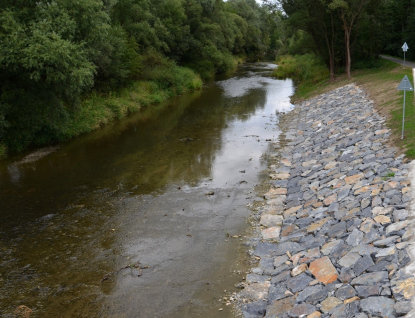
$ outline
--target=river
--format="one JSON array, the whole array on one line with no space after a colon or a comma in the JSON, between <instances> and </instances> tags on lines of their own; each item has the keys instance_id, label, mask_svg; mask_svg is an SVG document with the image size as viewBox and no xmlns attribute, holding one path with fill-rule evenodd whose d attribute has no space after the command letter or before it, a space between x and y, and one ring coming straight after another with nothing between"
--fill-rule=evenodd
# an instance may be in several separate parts
<instances>
[{"instance_id":1,"label":"river","mask_svg":"<svg viewBox=\"0 0 415 318\"><path fill-rule=\"evenodd\" d=\"M230 297L248 269L247 251L244 243L251 232L248 220L253 202L261 199L256 188L267 176L267 157L273 144L278 143L281 132L278 128L278 114L292 110L289 97L293 92L292 80L277 80L268 76L275 65L263 62L242 65L236 73L206 85L202 91L186 94L109 125L97 131L64 144L0 162L0 317L11 317L18 306L25 305L33 311L30 317L178 317L232 317L232 306L225 305L222 297Z\"/></svg>"}]
</instances>

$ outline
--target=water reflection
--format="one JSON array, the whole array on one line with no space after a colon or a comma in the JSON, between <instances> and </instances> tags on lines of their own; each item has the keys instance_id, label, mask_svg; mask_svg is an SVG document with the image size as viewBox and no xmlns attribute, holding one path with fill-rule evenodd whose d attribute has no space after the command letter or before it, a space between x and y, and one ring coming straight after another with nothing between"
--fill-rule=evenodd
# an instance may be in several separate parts
<instances>
[{"instance_id":1,"label":"water reflection","mask_svg":"<svg viewBox=\"0 0 415 318\"><path fill-rule=\"evenodd\" d=\"M210 84L203 91L185 95L131 117L64 145L52 153L35 161L13 158L0 165L0 306L9 318L17 306L23 304L35 310L33 317L156 317L163 314L173 317L193 317L223 290L223 285L232 284L222 278L231 277L229 261L245 255L237 241L224 243L224 237L227 232L241 233L246 227L245 219L249 212L246 205L261 170L267 167L263 157L268 147L268 140L278 140L280 131L276 127L278 113L290 110L289 97L293 90L291 80L281 81L262 76L274 66L265 64L242 67L233 78ZM140 279L131 279L131 269L119 270L138 261L150 267ZM199 298L199 308L191 304L196 295L206 295ZM109 274L110 279L101 282L102 278Z\"/></svg>"},{"instance_id":2,"label":"water reflection","mask_svg":"<svg viewBox=\"0 0 415 318\"><path fill-rule=\"evenodd\" d=\"M21 174L19 169L17 165L8 165L7 167L8 173L9 171L10 182L14 184L15 185L19 185L20 180L21 178Z\"/></svg>"}]
</instances>

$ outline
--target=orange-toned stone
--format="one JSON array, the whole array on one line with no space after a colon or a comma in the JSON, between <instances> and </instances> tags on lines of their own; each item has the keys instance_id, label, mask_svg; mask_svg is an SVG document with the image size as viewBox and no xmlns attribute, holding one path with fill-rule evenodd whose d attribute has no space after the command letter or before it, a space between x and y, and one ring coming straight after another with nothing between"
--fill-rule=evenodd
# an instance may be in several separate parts
<instances>
[{"instance_id":1,"label":"orange-toned stone","mask_svg":"<svg viewBox=\"0 0 415 318\"><path fill-rule=\"evenodd\" d=\"M317 203L313 203L312 205L314 208L318 208L324 205L323 204L322 202L315 202Z\"/></svg>"},{"instance_id":2,"label":"orange-toned stone","mask_svg":"<svg viewBox=\"0 0 415 318\"><path fill-rule=\"evenodd\" d=\"M272 188L265 194L265 198L270 199L275 198L279 196L282 196L287 194L287 189L285 188Z\"/></svg>"},{"instance_id":3,"label":"orange-toned stone","mask_svg":"<svg viewBox=\"0 0 415 318\"><path fill-rule=\"evenodd\" d=\"M403 295L405 299L408 299L412 298L415 294L415 278L412 277L405 280L395 282L392 287L392 289L394 293Z\"/></svg>"},{"instance_id":4,"label":"orange-toned stone","mask_svg":"<svg viewBox=\"0 0 415 318\"><path fill-rule=\"evenodd\" d=\"M359 195L359 194L367 192L373 190L373 187L369 186L366 186L362 187L354 192L354 195Z\"/></svg>"},{"instance_id":5,"label":"orange-toned stone","mask_svg":"<svg viewBox=\"0 0 415 318\"><path fill-rule=\"evenodd\" d=\"M300 206L293 207L289 209L284 212L284 215L291 215L295 213L302 208L301 204Z\"/></svg>"},{"instance_id":6,"label":"orange-toned stone","mask_svg":"<svg viewBox=\"0 0 415 318\"><path fill-rule=\"evenodd\" d=\"M338 272L337 271L330 260L329 257L326 256L324 257L316 260L310 263L309 270L319 281L326 285L331 283L335 281L336 280L338 276Z\"/></svg>"},{"instance_id":7,"label":"orange-toned stone","mask_svg":"<svg viewBox=\"0 0 415 318\"><path fill-rule=\"evenodd\" d=\"M364 174L360 173L361 174L357 174L352 176L347 177L344 179L347 184L354 184L358 181L364 177Z\"/></svg>"},{"instance_id":8,"label":"orange-toned stone","mask_svg":"<svg viewBox=\"0 0 415 318\"><path fill-rule=\"evenodd\" d=\"M379 189L376 189L371 192L371 196L377 196L380 192L381 189L377 188Z\"/></svg>"},{"instance_id":9,"label":"orange-toned stone","mask_svg":"<svg viewBox=\"0 0 415 318\"><path fill-rule=\"evenodd\" d=\"M317 203L318 202L317 199L314 199L310 200L306 202L305 201L304 208L305 208L312 205Z\"/></svg>"},{"instance_id":10,"label":"orange-toned stone","mask_svg":"<svg viewBox=\"0 0 415 318\"><path fill-rule=\"evenodd\" d=\"M281 232L281 236L287 236L292 232L298 229L298 226L297 226L293 224L289 225L288 225L283 228Z\"/></svg>"},{"instance_id":11,"label":"orange-toned stone","mask_svg":"<svg viewBox=\"0 0 415 318\"><path fill-rule=\"evenodd\" d=\"M398 184L398 182L394 181L390 181L392 182L388 182L384 187L385 191L389 191L388 190L397 188Z\"/></svg>"},{"instance_id":12,"label":"orange-toned stone","mask_svg":"<svg viewBox=\"0 0 415 318\"><path fill-rule=\"evenodd\" d=\"M290 167L292 164L288 159L282 159L281 162L283 165Z\"/></svg>"},{"instance_id":13,"label":"orange-toned stone","mask_svg":"<svg viewBox=\"0 0 415 318\"><path fill-rule=\"evenodd\" d=\"M324 205L328 206L332 203L334 203L337 199L337 194L334 194L328 197L323 201Z\"/></svg>"},{"instance_id":14,"label":"orange-toned stone","mask_svg":"<svg viewBox=\"0 0 415 318\"><path fill-rule=\"evenodd\" d=\"M360 300L360 298L356 296L345 300L344 299L344 304L348 304L355 301Z\"/></svg>"},{"instance_id":15,"label":"orange-toned stone","mask_svg":"<svg viewBox=\"0 0 415 318\"><path fill-rule=\"evenodd\" d=\"M385 134L386 133L390 131L387 129L382 129L384 130L379 130L375 131L375 135Z\"/></svg>"},{"instance_id":16,"label":"orange-toned stone","mask_svg":"<svg viewBox=\"0 0 415 318\"><path fill-rule=\"evenodd\" d=\"M333 218L326 218L321 220L320 220L317 222L313 223L307 227L307 232L309 232L310 233L315 231L321 229L322 226L327 222Z\"/></svg>"},{"instance_id":17,"label":"orange-toned stone","mask_svg":"<svg viewBox=\"0 0 415 318\"><path fill-rule=\"evenodd\" d=\"M285 188L275 188L277 189L272 189L268 192L272 192L273 194L282 195L286 195L287 193L287 189Z\"/></svg>"},{"instance_id":18,"label":"orange-toned stone","mask_svg":"<svg viewBox=\"0 0 415 318\"><path fill-rule=\"evenodd\" d=\"M374 218L374 220L378 223L383 224L387 224L391 223L391 219L388 217L384 215L379 215Z\"/></svg>"},{"instance_id":19,"label":"orange-toned stone","mask_svg":"<svg viewBox=\"0 0 415 318\"><path fill-rule=\"evenodd\" d=\"M298 261L304 254L305 253L302 252L298 253L294 255L291 256L290 259L292 263L292 265L297 266L298 262Z\"/></svg>"},{"instance_id":20,"label":"orange-toned stone","mask_svg":"<svg viewBox=\"0 0 415 318\"><path fill-rule=\"evenodd\" d=\"M330 170L336 167L337 166L337 162L331 162L327 164L324 168L326 170Z\"/></svg>"},{"instance_id":21,"label":"orange-toned stone","mask_svg":"<svg viewBox=\"0 0 415 318\"><path fill-rule=\"evenodd\" d=\"M341 219L342 221L351 219L351 218L355 217L356 213L360 212L360 208L353 208L353 209L347 212L345 216Z\"/></svg>"},{"instance_id":22,"label":"orange-toned stone","mask_svg":"<svg viewBox=\"0 0 415 318\"><path fill-rule=\"evenodd\" d=\"M317 318L321 317L321 313L318 311L316 311L311 314L306 317L308 318Z\"/></svg>"},{"instance_id":23,"label":"orange-toned stone","mask_svg":"<svg viewBox=\"0 0 415 318\"><path fill-rule=\"evenodd\" d=\"M375 215L385 215L391 213L393 209L393 207L386 207L388 208L382 207L374 207L372 210L372 214Z\"/></svg>"},{"instance_id":24,"label":"orange-toned stone","mask_svg":"<svg viewBox=\"0 0 415 318\"><path fill-rule=\"evenodd\" d=\"M272 179L279 180L285 180L289 178L291 174L283 172L281 173L273 174L272 177Z\"/></svg>"},{"instance_id":25,"label":"orange-toned stone","mask_svg":"<svg viewBox=\"0 0 415 318\"><path fill-rule=\"evenodd\" d=\"M360 230L364 232L365 233L369 233L375 224L375 222L371 219L366 219L360 226Z\"/></svg>"},{"instance_id":26,"label":"orange-toned stone","mask_svg":"<svg viewBox=\"0 0 415 318\"><path fill-rule=\"evenodd\" d=\"M275 239L279 238L281 229L279 226L275 226L277 227L272 227L262 230L261 234L262 232L263 239L268 240Z\"/></svg>"},{"instance_id":27,"label":"orange-toned stone","mask_svg":"<svg viewBox=\"0 0 415 318\"><path fill-rule=\"evenodd\" d=\"M339 180L334 186L333 184L333 188L336 189L341 187L345 185L346 184L345 181L341 180Z\"/></svg>"}]
</instances>

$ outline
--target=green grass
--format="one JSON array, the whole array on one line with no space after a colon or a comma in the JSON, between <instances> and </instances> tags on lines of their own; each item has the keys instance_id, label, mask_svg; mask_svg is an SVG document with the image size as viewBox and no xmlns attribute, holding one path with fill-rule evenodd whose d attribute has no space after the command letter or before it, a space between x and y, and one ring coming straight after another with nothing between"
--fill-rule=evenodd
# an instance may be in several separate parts
<instances>
[{"instance_id":1,"label":"green grass","mask_svg":"<svg viewBox=\"0 0 415 318\"><path fill-rule=\"evenodd\" d=\"M95 91L84 97L80 104L75 107L67 109L67 119L51 127L46 127L38 132L31 140L30 143L17 147L10 138L0 142L0 159L6 158L9 149L15 149L15 152L24 150L29 146L43 146L62 141L65 141L75 137L92 131L115 120L123 118L130 114L138 111L144 108L148 109L157 108L156 104L158 104L174 96L180 95L184 93L194 91L202 88L203 83L199 75L190 69L185 67L178 66L174 63L166 60L164 64L148 66L146 70L142 75L142 80L133 82L128 86L121 89L115 92L105 93L100 93Z\"/></svg>"},{"instance_id":2,"label":"green grass","mask_svg":"<svg viewBox=\"0 0 415 318\"><path fill-rule=\"evenodd\" d=\"M199 76L188 68L175 66L170 69L164 69L154 68L147 76L148 80L135 82L128 87L114 93L104 94L93 93L81 103L80 107L71 115L70 119L59 132L61 140L66 140L74 137L94 130L116 119L120 119L145 107L152 107L151 105L160 103L174 96L202 88L202 82Z\"/></svg>"},{"instance_id":3,"label":"green grass","mask_svg":"<svg viewBox=\"0 0 415 318\"><path fill-rule=\"evenodd\" d=\"M305 55L298 55L294 56L286 55L279 57L276 62L277 62L278 66L274 71L273 75L279 78L291 78L302 86L302 90L307 88L312 89L318 83L326 80L329 76L329 72L327 68L324 64L322 60L312 54L307 54Z\"/></svg>"},{"instance_id":4,"label":"green grass","mask_svg":"<svg viewBox=\"0 0 415 318\"><path fill-rule=\"evenodd\" d=\"M401 137L404 91L398 91L397 87L406 74L414 86L414 80L412 74L412 69L403 67L395 63L385 60L379 60L378 68L362 69L356 70L352 72L352 79L348 80L344 74L338 76L334 82L330 82L328 74L325 78L321 78L321 73L317 71L315 79L307 79L303 81L298 81L296 91L292 98L293 102L298 102L321 94L351 83L354 83L364 89L369 96L375 103L375 107L381 115L386 116L387 127L391 130L392 134L390 140L390 144L398 148L398 153L405 153L409 159L415 159L415 117L414 92L406 92L405 132L403 141Z\"/></svg>"},{"instance_id":5,"label":"green grass","mask_svg":"<svg viewBox=\"0 0 415 318\"><path fill-rule=\"evenodd\" d=\"M394 172L389 172L384 176L381 178L384 180L388 180L386 179L392 178L396 175L395 174Z\"/></svg>"}]
</instances>

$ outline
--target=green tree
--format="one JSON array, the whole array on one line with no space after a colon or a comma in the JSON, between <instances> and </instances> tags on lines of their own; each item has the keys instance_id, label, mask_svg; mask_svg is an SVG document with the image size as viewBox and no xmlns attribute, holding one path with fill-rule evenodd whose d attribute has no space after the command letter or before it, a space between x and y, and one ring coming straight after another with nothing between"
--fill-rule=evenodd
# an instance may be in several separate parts
<instances>
[{"instance_id":1,"label":"green tree","mask_svg":"<svg viewBox=\"0 0 415 318\"><path fill-rule=\"evenodd\" d=\"M326 0L282 0L281 3L284 10L288 15L287 23L289 24L298 30L304 30L312 38L315 45L315 52L325 60L330 72L330 78L334 81L335 73L335 67L336 53L338 49L337 45L338 31L339 26L334 16L332 11L328 9Z\"/></svg>"},{"instance_id":2,"label":"green tree","mask_svg":"<svg viewBox=\"0 0 415 318\"><path fill-rule=\"evenodd\" d=\"M45 131L52 131L67 118L70 106L76 105L81 95L93 86L96 69L93 60L99 56L94 47L103 37L107 28L109 19L102 10L102 3L93 0L77 2L78 10L73 9L66 1L43 2L27 1L5 2L0 12L0 97L3 131L6 135L11 148L21 149L32 142L38 135ZM83 19L79 16L81 11L90 19ZM5 125L9 126L5 132Z\"/></svg>"},{"instance_id":3,"label":"green tree","mask_svg":"<svg viewBox=\"0 0 415 318\"><path fill-rule=\"evenodd\" d=\"M355 28L359 19L371 0L331 0L328 5L330 10L337 10L341 19L343 25L345 46L346 60L345 67L346 73L349 79L351 79L351 40L352 32Z\"/></svg>"}]
</instances>

